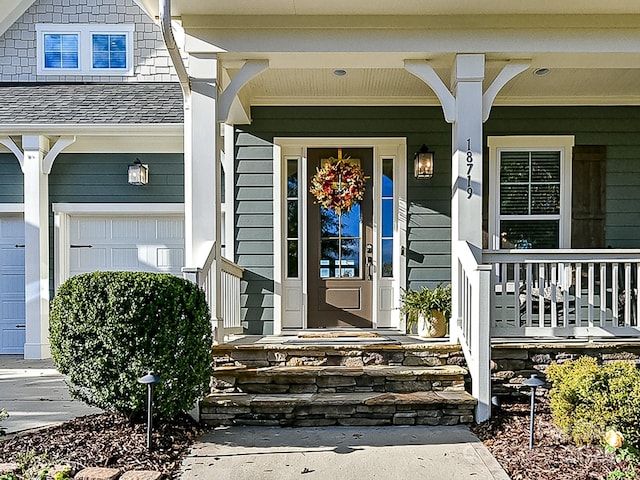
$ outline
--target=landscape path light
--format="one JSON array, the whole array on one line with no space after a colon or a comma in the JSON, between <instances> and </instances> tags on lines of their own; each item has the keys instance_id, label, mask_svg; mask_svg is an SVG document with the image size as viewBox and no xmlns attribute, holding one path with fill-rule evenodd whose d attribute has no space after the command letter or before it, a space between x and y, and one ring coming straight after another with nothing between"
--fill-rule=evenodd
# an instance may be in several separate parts
<instances>
[{"instance_id":1,"label":"landscape path light","mask_svg":"<svg viewBox=\"0 0 640 480\"><path fill-rule=\"evenodd\" d=\"M539 379L536 374L532 374L530 378L522 383L522 385L527 386L531 388L531 397L530 420L530 430L529 447L530 451L533 447L534 427L535 401L535 393L537 388L545 384L543 380Z\"/></svg>"},{"instance_id":2,"label":"landscape path light","mask_svg":"<svg viewBox=\"0 0 640 480\"><path fill-rule=\"evenodd\" d=\"M146 441L148 450L151 450L151 442L152 420L152 410L153 386L162 382L161 378L155 375L153 371L149 371L148 374L138 379L138 382L147 385L147 436Z\"/></svg>"}]
</instances>

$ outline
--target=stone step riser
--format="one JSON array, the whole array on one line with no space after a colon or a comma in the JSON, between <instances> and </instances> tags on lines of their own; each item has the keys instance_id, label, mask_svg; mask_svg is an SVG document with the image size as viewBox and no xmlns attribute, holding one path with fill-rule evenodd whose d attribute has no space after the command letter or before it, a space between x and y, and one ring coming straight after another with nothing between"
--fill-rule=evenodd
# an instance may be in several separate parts
<instances>
[{"instance_id":1,"label":"stone step riser","mask_svg":"<svg viewBox=\"0 0 640 480\"><path fill-rule=\"evenodd\" d=\"M404 393L424 391L465 391L465 380L463 375L416 376L389 377L364 375L356 376L343 375L320 376L297 376L293 375L279 376L266 376L258 374L254 375L239 376L217 375L214 371L214 378L212 384L212 392L219 392L270 393L275 394L296 393L339 393L362 392L393 392Z\"/></svg>"},{"instance_id":2,"label":"stone step riser","mask_svg":"<svg viewBox=\"0 0 640 480\"><path fill-rule=\"evenodd\" d=\"M286 397L255 395L226 396L222 395L210 397L201 403L201 421L210 425L256 425L289 427L294 426L374 426L397 425L451 425L472 423L475 401L463 392L440 394L423 392L412 394L398 394L335 396L329 394L319 395Z\"/></svg>"}]
</instances>

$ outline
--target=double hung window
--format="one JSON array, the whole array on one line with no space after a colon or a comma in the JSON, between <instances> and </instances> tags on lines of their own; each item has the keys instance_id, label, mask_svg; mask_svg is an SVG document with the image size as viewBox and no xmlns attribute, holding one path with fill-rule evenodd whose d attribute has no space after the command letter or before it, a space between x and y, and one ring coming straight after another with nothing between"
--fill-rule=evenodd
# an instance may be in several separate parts
<instances>
[{"instance_id":1,"label":"double hung window","mask_svg":"<svg viewBox=\"0 0 640 480\"><path fill-rule=\"evenodd\" d=\"M38 74L43 75L116 75L127 76L133 74L133 39L134 25L65 24L61 25L49 24L38 24L36 28L38 41Z\"/></svg>"}]
</instances>

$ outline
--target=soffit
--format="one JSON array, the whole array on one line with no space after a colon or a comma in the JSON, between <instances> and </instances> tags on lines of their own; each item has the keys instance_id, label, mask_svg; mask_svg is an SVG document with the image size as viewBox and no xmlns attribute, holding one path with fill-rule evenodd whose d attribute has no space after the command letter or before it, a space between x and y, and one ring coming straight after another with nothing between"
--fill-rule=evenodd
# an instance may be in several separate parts
<instances>
[{"instance_id":1,"label":"soffit","mask_svg":"<svg viewBox=\"0 0 640 480\"><path fill-rule=\"evenodd\" d=\"M538 0L534 2L505 0L414 0L403 0L395 2L375 0L287 0L215 0L171 0L172 15L234 15L250 13L254 15L460 15L505 14L595 14L619 13L623 14L640 13L640 6L636 0ZM158 15L158 0L136 0L152 15Z\"/></svg>"}]
</instances>

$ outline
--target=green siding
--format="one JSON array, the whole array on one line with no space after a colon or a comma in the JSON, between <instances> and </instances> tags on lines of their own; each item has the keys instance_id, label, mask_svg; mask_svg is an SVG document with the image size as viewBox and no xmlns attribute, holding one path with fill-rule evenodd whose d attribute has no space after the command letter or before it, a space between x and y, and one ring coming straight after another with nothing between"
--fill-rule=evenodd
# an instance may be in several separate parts
<instances>
[{"instance_id":1,"label":"green siding","mask_svg":"<svg viewBox=\"0 0 640 480\"><path fill-rule=\"evenodd\" d=\"M503 107L493 109L491 116L485 126L485 134L493 135L575 135L575 145L603 145L607 147L606 218L606 243L609 248L640 248L640 107L543 107L529 108Z\"/></svg>"},{"instance_id":2,"label":"green siding","mask_svg":"<svg viewBox=\"0 0 640 480\"><path fill-rule=\"evenodd\" d=\"M18 159L11 153L0 154L0 203L23 203L23 191L24 187L23 176Z\"/></svg>"},{"instance_id":3,"label":"green siding","mask_svg":"<svg viewBox=\"0 0 640 480\"><path fill-rule=\"evenodd\" d=\"M253 123L237 132L235 173L238 185L235 192L236 206L235 219L237 260L246 270L243 286L242 311L248 333L271 333L273 319L272 296L274 287L271 264L273 260L272 193L273 137L406 137L408 147L407 177L409 209L408 225L407 280L409 289L450 280L450 238L451 126L444 121L441 109L436 107L257 107L252 109ZM615 248L640 248L640 107L497 107L492 110L490 119L485 125L485 135L575 135L577 145L607 145L607 244ZM431 180L418 181L413 178L412 154L424 143L435 153L435 174Z\"/></svg>"}]
</instances>

